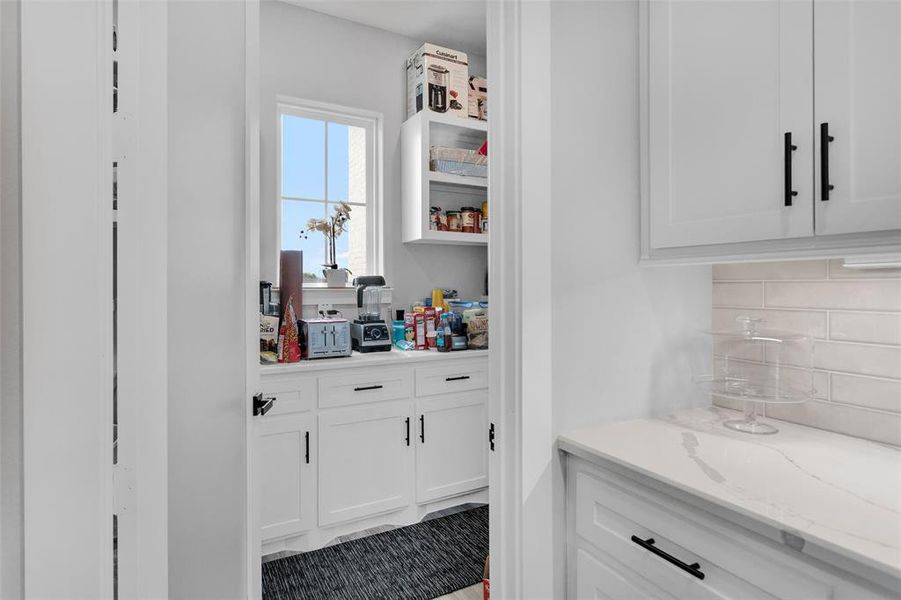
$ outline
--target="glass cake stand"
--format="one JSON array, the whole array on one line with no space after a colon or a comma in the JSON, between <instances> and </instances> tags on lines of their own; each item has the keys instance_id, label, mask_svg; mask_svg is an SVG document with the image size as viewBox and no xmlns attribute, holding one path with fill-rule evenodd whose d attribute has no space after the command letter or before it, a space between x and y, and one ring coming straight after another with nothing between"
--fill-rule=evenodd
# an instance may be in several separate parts
<instances>
[{"instance_id":1,"label":"glass cake stand","mask_svg":"<svg viewBox=\"0 0 901 600\"><path fill-rule=\"evenodd\" d=\"M814 397L813 374L813 342L804 334L780 331L759 330L762 319L743 316L736 319L738 326L732 331L712 331L704 332L707 343L703 347L709 360L703 362L705 368L694 376L694 381L708 390L712 396L744 403L744 418L728 420L722 424L730 429L753 434L774 434L779 430L771 424L757 421L760 404L791 404L804 402Z\"/></svg>"}]
</instances>

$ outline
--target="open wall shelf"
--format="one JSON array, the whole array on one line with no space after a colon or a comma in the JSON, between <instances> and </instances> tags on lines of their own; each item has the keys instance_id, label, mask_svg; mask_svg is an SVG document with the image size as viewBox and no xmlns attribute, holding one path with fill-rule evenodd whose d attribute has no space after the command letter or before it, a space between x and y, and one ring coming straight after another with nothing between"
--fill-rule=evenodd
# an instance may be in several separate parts
<instances>
[{"instance_id":1,"label":"open wall shelf","mask_svg":"<svg viewBox=\"0 0 901 600\"><path fill-rule=\"evenodd\" d=\"M429 213L431 207L439 207L445 210L455 210L465 206L479 206L487 199L488 187L488 178L464 176L430 171L429 166L429 146L436 145L473 149L478 149L487 137L487 122L450 116L423 110L406 121L402 126L401 134L402 154L402 169L403 241L407 243L474 245L487 245L488 234L437 231L429 229Z\"/></svg>"}]
</instances>

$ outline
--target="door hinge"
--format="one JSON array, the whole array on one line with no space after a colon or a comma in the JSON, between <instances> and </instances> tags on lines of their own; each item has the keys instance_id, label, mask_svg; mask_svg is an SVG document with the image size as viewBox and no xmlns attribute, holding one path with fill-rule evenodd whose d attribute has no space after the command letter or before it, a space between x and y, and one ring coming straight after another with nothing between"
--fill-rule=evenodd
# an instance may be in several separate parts
<instances>
[{"instance_id":1,"label":"door hinge","mask_svg":"<svg viewBox=\"0 0 901 600\"><path fill-rule=\"evenodd\" d=\"M130 507L134 505L134 497L136 480L133 468L116 463L113 467L113 477L114 513L121 515L128 512Z\"/></svg>"},{"instance_id":2,"label":"door hinge","mask_svg":"<svg viewBox=\"0 0 901 600\"><path fill-rule=\"evenodd\" d=\"M496 436L495 431L495 424L490 422L489 433L488 438L490 451L495 451L495 440Z\"/></svg>"},{"instance_id":3,"label":"door hinge","mask_svg":"<svg viewBox=\"0 0 901 600\"><path fill-rule=\"evenodd\" d=\"M269 412L273 406L275 399L274 397L270 397L264 398L262 393L258 393L253 396L252 411L253 416L262 416Z\"/></svg>"}]
</instances>

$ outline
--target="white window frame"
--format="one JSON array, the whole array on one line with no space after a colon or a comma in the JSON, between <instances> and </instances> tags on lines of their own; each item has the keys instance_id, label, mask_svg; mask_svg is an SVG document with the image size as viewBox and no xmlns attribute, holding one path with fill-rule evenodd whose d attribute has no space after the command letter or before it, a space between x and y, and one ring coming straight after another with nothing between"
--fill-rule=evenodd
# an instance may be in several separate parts
<instances>
[{"instance_id":1,"label":"white window frame","mask_svg":"<svg viewBox=\"0 0 901 600\"><path fill-rule=\"evenodd\" d=\"M367 267L370 273L354 273L353 276L384 273L383 256L383 186L382 182L383 160L383 126L384 118L381 113L333 104L278 95L276 117L277 145L275 149L277 160L276 234L278 238L277 251L281 252L282 214L282 202L284 198L293 198L282 195L282 124L281 119L283 114L364 128L367 133L367 153L366 157L367 181ZM327 288L325 283L303 282L304 289ZM319 201L314 199L295 198L299 201ZM328 166L326 149L326 177ZM330 199L323 202L337 202Z\"/></svg>"}]
</instances>

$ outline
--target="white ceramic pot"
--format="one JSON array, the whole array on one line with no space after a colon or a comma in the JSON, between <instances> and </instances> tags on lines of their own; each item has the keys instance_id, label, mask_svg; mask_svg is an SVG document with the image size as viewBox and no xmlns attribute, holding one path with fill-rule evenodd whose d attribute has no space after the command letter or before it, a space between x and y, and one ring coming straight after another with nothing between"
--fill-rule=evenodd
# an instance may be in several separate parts
<instances>
[{"instance_id":1,"label":"white ceramic pot","mask_svg":"<svg viewBox=\"0 0 901 600\"><path fill-rule=\"evenodd\" d=\"M323 271L326 281L328 287L333 287L337 288L342 287L346 287L347 281L348 279L347 270L342 268L336 269L324 269Z\"/></svg>"}]
</instances>

